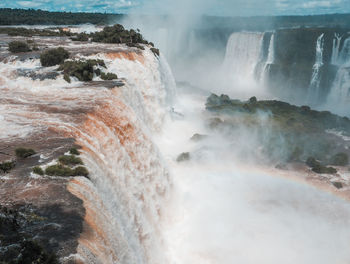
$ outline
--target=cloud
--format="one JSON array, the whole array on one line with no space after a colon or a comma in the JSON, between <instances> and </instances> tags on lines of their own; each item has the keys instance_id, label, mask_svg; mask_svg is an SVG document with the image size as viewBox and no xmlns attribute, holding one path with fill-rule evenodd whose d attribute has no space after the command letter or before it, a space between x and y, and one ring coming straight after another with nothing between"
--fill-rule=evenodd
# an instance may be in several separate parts
<instances>
[{"instance_id":1,"label":"cloud","mask_svg":"<svg viewBox=\"0 0 350 264\"><path fill-rule=\"evenodd\" d=\"M302 4L302 7L307 8L311 8L328 7L333 7L331 6L339 4L343 1L339 0L334 0L332 1L313 1L307 2Z\"/></svg>"},{"instance_id":2,"label":"cloud","mask_svg":"<svg viewBox=\"0 0 350 264\"><path fill-rule=\"evenodd\" d=\"M228 16L231 15L241 16L262 15L300 15L330 13L343 13L350 12L350 0L201 0L128 0L35 0L21 0L17 1L9 0L0 0L0 7L17 8L37 8L54 11L54 10L99 12L118 13L130 13L134 12L141 13L157 14L162 13L190 13L218 15Z\"/></svg>"}]
</instances>

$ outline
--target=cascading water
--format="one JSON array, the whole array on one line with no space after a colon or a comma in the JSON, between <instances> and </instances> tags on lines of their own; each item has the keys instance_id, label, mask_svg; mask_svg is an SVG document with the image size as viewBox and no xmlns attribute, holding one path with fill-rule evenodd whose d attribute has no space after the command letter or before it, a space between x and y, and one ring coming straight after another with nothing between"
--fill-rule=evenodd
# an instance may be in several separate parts
<instances>
[{"instance_id":1,"label":"cascading water","mask_svg":"<svg viewBox=\"0 0 350 264\"><path fill-rule=\"evenodd\" d=\"M259 62L262 51L262 47L264 34L262 33L240 32L238 33L233 33L230 37L227 46L225 58L222 66L223 72L228 81L229 82L233 82L243 86L249 86L255 83L255 76L254 76L256 67Z\"/></svg>"},{"instance_id":2,"label":"cascading water","mask_svg":"<svg viewBox=\"0 0 350 264\"><path fill-rule=\"evenodd\" d=\"M335 33L333 41L332 55L331 60L331 64L336 65L338 64L339 51L342 37L337 33Z\"/></svg>"},{"instance_id":3,"label":"cascading water","mask_svg":"<svg viewBox=\"0 0 350 264\"><path fill-rule=\"evenodd\" d=\"M315 103L319 102L320 92L319 90L320 86L320 70L324 63L323 62L324 41L324 34L321 34L318 38L316 44L316 56L315 63L313 67L313 71L311 79L310 86L308 90L308 97L307 101L311 104L315 104Z\"/></svg>"},{"instance_id":4,"label":"cascading water","mask_svg":"<svg viewBox=\"0 0 350 264\"><path fill-rule=\"evenodd\" d=\"M82 146L82 158L89 169L91 182L82 177L73 179L68 188L74 194L83 200L86 211L85 219L86 227L79 241L77 256L67 257L89 263L165 263L162 253L162 236L159 229L158 223L162 213L162 204L166 197L171 183L168 172L159 152L153 143L153 134L158 134L167 115L166 108L173 99L175 83L168 65L162 56L158 59L148 48L142 52L123 49L116 50L111 46L99 44L97 48L104 51L84 58L103 58L109 70L125 80L125 86L112 89L104 88L99 82L88 85L74 81L69 85L60 76L55 80L34 81L27 77L17 76L21 69L43 72L53 69L40 68L39 59L21 61L16 58L5 60L0 67L1 115L0 122L8 128L0 131L1 138L17 137L24 138L42 133L50 137L48 131L54 131L66 138L75 138L77 144ZM95 44L84 45L84 52L96 49Z\"/></svg>"},{"instance_id":5,"label":"cascading water","mask_svg":"<svg viewBox=\"0 0 350 264\"><path fill-rule=\"evenodd\" d=\"M335 112L339 114L345 115L349 115L350 111L349 105L350 101L350 38L347 38L344 42L343 47L339 53L339 44L337 43L335 49L333 49L334 54L332 54L332 63L339 67L334 81L332 85L328 96L326 105L330 109ZM338 42L342 39L338 36L336 36L336 42Z\"/></svg>"},{"instance_id":6,"label":"cascading water","mask_svg":"<svg viewBox=\"0 0 350 264\"><path fill-rule=\"evenodd\" d=\"M265 84L267 84L267 78L269 73L269 69L272 63L273 64L275 60L275 34L273 33L270 38L268 51L266 61L261 63L263 64L263 68L260 72L257 77L260 83Z\"/></svg>"}]
</instances>

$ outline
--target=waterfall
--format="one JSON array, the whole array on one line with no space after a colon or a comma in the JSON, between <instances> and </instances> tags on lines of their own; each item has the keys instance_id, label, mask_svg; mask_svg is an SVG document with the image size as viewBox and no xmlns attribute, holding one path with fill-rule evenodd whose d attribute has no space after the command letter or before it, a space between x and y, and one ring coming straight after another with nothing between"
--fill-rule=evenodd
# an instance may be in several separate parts
<instances>
[{"instance_id":1,"label":"waterfall","mask_svg":"<svg viewBox=\"0 0 350 264\"><path fill-rule=\"evenodd\" d=\"M233 33L230 37L227 46L225 58L223 64L223 70L227 78L232 81L244 82L254 81L254 75L256 67L259 62L261 56L263 40L264 33L238 32L240 33Z\"/></svg>"},{"instance_id":2,"label":"waterfall","mask_svg":"<svg viewBox=\"0 0 350 264\"><path fill-rule=\"evenodd\" d=\"M263 84L266 84L270 66L274 63L275 59L275 34L272 34L270 38L268 50L267 57L265 62L263 62L263 68L261 72L258 76L258 80Z\"/></svg>"},{"instance_id":3,"label":"waterfall","mask_svg":"<svg viewBox=\"0 0 350 264\"><path fill-rule=\"evenodd\" d=\"M336 32L333 41L332 55L331 60L331 64L336 65L338 64L339 51L342 37L337 33Z\"/></svg>"},{"instance_id":4,"label":"waterfall","mask_svg":"<svg viewBox=\"0 0 350 264\"><path fill-rule=\"evenodd\" d=\"M41 71L48 71L41 68L37 59L22 62L16 59L0 64L0 91L1 95L0 123L8 125L6 131L0 130L0 136L16 138L38 137L44 135L49 139L51 134L65 138L74 138L82 148L81 156L90 173L90 181L81 177L72 179L67 189L84 201L85 213L85 227L80 239L76 259L88 263L166 263L162 255L162 236L159 229L158 223L162 213L162 208L171 184L168 171L156 146L153 141L167 116L166 106L175 94L175 82L168 65L163 57L158 58L147 48L141 52L134 52L126 50L100 53L85 58L103 58L109 71L117 74L120 78L124 78L125 86L112 89L106 88L99 82L93 82L89 85L74 81L70 84L66 83L61 76L54 80L35 81L17 74L22 69Z\"/></svg>"},{"instance_id":5,"label":"waterfall","mask_svg":"<svg viewBox=\"0 0 350 264\"><path fill-rule=\"evenodd\" d=\"M324 38L324 34L321 34L318 38L316 44L316 56L315 63L313 67L313 71L309 88L308 93L308 101L309 103L313 103L318 102L318 101L320 94L319 87L320 89L320 70L323 65L323 56Z\"/></svg>"},{"instance_id":6,"label":"waterfall","mask_svg":"<svg viewBox=\"0 0 350 264\"><path fill-rule=\"evenodd\" d=\"M350 38L347 38L344 42L343 46L339 54L338 64L341 65L348 64L350 61Z\"/></svg>"},{"instance_id":7,"label":"waterfall","mask_svg":"<svg viewBox=\"0 0 350 264\"><path fill-rule=\"evenodd\" d=\"M331 87L326 103L327 107L338 114L349 115L350 111L349 105L350 101L350 38L347 38L344 43L342 48L339 53L339 48L335 48L335 52L332 56L332 63L338 66L339 68L336 74L335 79ZM336 44L336 47L340 45ZM334 62L333 60L333 56L334 54ZM337 42L339 38L338 35Z\"/></svg>"},{"instance_id":8,"label":"waterfall","mask_svg":"<svg viewBox=\"0 0 350 264\"><path fill-rule=\"evenodd\" d=\"M276 35L272 34L270 40L268 52L268 56L267 60L266 65L271 64L274 62L275 58L275 53L274 42L275 36Z\"/></svg>"}]
</instances>

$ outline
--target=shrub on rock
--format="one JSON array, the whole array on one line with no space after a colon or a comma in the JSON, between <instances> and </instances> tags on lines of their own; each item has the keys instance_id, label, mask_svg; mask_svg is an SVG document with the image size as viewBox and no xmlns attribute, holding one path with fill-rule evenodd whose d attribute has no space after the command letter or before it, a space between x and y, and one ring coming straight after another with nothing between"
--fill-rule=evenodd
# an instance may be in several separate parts
<instances>
[{"instance_id":1,"label":"shrub on rock","mask_svg":"<svg viewBox=\"0 0 350 264\"><path fill-rule=\"evenodd\" d=\"M6 161L2 163L0 163L0 171L4 172L2 173L7 173L15 167L16 163L15 161Z\"/></svg>"},{"instance_id":2,"label":"shrub on rock","mask_svg":"<svg viewBox=\"0 0 350 264\"><path fill-rule=\"evenodd\" d=\"M318 165L314 167L313 166L312 171L316 172L314 173L325 174L333 174L337 173L337 170L336 169L332 167L327 167L322 165Z\"/></svg>"},{"instance_id":3,"label":"shrub on rock","mask_svg":"<svg viewBox=\"0 0 350 264\"><path fill-rule=\"evenodd\" d=\"M78 149L74 147L70 149L69 153L72 155L80 155L80 153Z\"/></svg>"},{"instance_id":4,"label":"shrub on rock","mask_svg":"<svg viewBox=\"0 0 350 264\"><path fill-rule=\"evenodd\" d=\"M63 155L65 156L60 156L59 158L59 162L64 165L76 165L83 164L82 160L80 158L73 155Z\"/></svg>"},{"instance_id":5,"label":"shrub on rock","mask_svg":"<svg viewBox=\"0 0 350 264\"><path fill-rule=\"evenodd\" d=\"M118 76L116 74L112 73L104 73L102 72L100 77L102 78L100 79L107 80L113 80L118 79Z\"/></svg>"},{"instance_id":6,"label":"shrub on rock","mask_svg":"<svg viewBox=\"0 0 350 264\"><path fill-rule=\"evenodd\" d=\"M30 49L27 43L20 41L13 41L9 43L9 51L13 53L17 53L26 52L30 51Z\"/></svg>"},{"instance_id":7,"label":"shrub on rock","mask_svg":"<svg viewBox=\"0 0 350 264\"><path fill-rule=\"evenodd\" d=\"M95 72L98 76L100 73L100 71L94 70L94 67L99 66L106 68L106 66L103 60L85 60L87 61L80 60L76 60L74 61L66 61L62 64L60 66L58 69L59 71L63 71L64 75L64 79L68 82L70 82L70 76L75 77L80 81L92 81Z\"/></svg>"},{"instance_id":8,"label":"shrub on rock","mask_svg":"<svg viewBox=\"0 0 350 264\"><path fill-rule=\"evenodd\" d=\"M37 166L33 168L33 172L34 174L41 175L41 176L44 175L44 172L42 168L38 166Z\"/></svg>"},{"instance_id":9,"label":"shrub on rock","mask_svg":"<svg viewBox=\"0 0 350 264\"><path fill-rule=\"evenodd\" d=\"M61 64L67 59L68 59L70 55L68 51L61 47L59 47L59 48L47 50L41 54L40 59L42 66L47 67L53 66Z\"/></svg>"},{"instance_id":10,"label":"shrub on rock","mask_svg":"<svg viewBox=\"0 0 350 264\"><path fill-rule=\"evenodd\" d=\"M45 170L45 174L51 176L73 176L73 170L71 168L63 166L59 164L55 164L57 165L52 165L46 168Z\"/></svg>"},{"instance_id":11,"label":"shrub on rock","mask_svg":"<svg viewBox=\"0 0 350 264\"><path fill-rule=\"evenodd\" d=\"M22 148L17 148L15 151L17 157L20 158L26 158L31 156L37 153L32 149Z\"/></svg>"},{"instance_id":12,"label":"shrub on rock","mask_svg":"<svg viewBox=\"0 0 350 264\"><path fill-rule=\"evenodd\" d=\"M89 174L88 170L84 167L82 166L78 166L80 167L76 167L73 171L73 176L82 176L87 177Z\"/></svg>"}]
</instances>

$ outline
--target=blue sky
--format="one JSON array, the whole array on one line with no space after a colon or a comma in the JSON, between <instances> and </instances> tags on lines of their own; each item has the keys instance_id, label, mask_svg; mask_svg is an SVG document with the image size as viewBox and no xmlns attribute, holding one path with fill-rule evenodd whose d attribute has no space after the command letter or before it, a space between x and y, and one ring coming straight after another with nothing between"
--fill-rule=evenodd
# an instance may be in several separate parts
<instances>
[{"instance_id":1,"label":"blue sky","mask_svg":"<svg viewBox=\"0 0 350 264\"><path fill-rule=\"evenodd\" d=\"M77 11L119 13L172 13L181 12L220 15L241 15L245 16L256 15L300 15L313 14L336 13L350 13L350 0L0 0L0 7L19 8L29 8L60 11Z\"/></svg>"}]
</instances>

